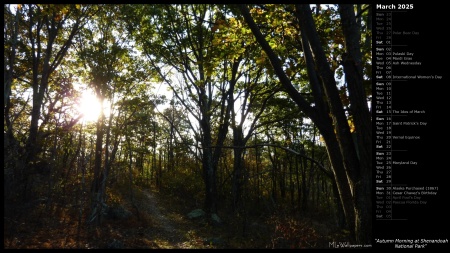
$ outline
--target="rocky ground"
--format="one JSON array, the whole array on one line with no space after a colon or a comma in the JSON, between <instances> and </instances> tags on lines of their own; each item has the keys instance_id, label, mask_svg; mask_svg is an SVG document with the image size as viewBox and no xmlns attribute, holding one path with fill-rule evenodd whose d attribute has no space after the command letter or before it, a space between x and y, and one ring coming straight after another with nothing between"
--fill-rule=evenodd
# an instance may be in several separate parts
<instances>
[{"instance_id":1,"label":"rocky ground","mask_svg":"<svg viewBox=\"0 0 450 253\"><path fill-rule=\"evenodd\" d=\"M109 248L132 249L209 249L236 248L243 249L328 247L327 241L346 240L345 233L332 231L329 226L307 219L299 221L273 219L253 217L238 217L223 213L218 213L222 222L218 223L203 216L193 218L188 214L199 207L184 199L174 196L167 196L150 189L134 189L133 198L122 196L117 196L116 204L109 206L104 222L99 226L87 226L80 223L80 214L76 208L65 206L56 206L50 210L43 204L34 208L34 211L20 218L5 218L4 229L4 248L22 248L35 249L48 248L59 249L75 248L88 249Z\"/></svg>"}]
</instances>

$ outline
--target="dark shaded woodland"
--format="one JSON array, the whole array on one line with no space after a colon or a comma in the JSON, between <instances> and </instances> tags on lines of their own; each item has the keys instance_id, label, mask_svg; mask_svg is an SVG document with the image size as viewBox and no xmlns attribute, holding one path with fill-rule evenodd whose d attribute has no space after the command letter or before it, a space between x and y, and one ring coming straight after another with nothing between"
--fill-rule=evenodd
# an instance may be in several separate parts
<instances>
[{"instance_id":1,"label":"dark shaded woodland","mask_svg":"<svg viewBox=\"0 0 450 253\"><path fill-rule=\"evenodd\" d=\"M4 248L328 248L331 241L344 241L369 245L372 240L372 190L371 69L371 4L322 5L296 4L258 4L248 5L192 4L92 5L4 4Z\"/></svg>"}]
</instances>

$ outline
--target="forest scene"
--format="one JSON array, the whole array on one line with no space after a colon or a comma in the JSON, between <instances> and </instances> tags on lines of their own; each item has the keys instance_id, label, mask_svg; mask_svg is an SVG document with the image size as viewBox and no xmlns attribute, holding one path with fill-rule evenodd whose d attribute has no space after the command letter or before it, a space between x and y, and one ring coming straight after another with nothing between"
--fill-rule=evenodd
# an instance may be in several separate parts
<instances>
[{"instance_id":1,"label":"forest scene","mask_svg":"<svg viewBox=\"0 0 450 253\"><path fill-rule=\"evenodd\" d=\"M371 114L372 82L372 6L367 4L4 4L4 249L305 249L330 248L333 241L367 245L372 244L372 123Z\"/></svg>"}]
</instances>

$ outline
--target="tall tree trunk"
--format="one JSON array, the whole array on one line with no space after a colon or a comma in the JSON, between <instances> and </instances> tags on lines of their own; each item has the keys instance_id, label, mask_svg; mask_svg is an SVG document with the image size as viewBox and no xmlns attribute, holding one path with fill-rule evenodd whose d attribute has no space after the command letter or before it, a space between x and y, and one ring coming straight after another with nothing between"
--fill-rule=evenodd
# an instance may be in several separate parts
<instances>
[{"instance_id":1,"label":"tall tree trunk","mask_svg":"<svg viewBox=\"0 0 450 253\"><path fill-rule=\"evenodd\" d=\"M372 128L371 117L366 99L366 95L363 83L363 68L360 41L360 25L358 25L354 10L354 4L340 4L339 9L342 22L342 28L345 39L346 53L343 58L343 64L349 95L351 105L350 112L353 115L356 132L356 143L360 164L358 176L355 187L356 223L356 234L358 242L369 244L371 243L372 212L372 196L371 192L372 188Z\"/></svg>"},{"instance_id":2,"label":"tall tree trunk","mask_svg":"<svg viewBox=\"0 0 450 253\"><path fill-rule=\"evenodd\" d=\"M276 148L274 146L273 151L273 156L271 153L270 148L268 148L269 158L272 164L271 183L271 196L272 200L276 203L277 199L277 186L276 188L277 182L277 176L276 178L277 173L278 161L277 163L278 157L276 152Z\"/></svg>"},{"instance_id":3,"label":"tall tree trunk","mask_svg":"<svg viewBox=\"0 0 450 253\"><path fill-rule=\"evenodd\" d=\"M105 128L106 136L104 154L103 176L100 186L101 188L101 192L104 193L104 201L106 201L106 194L107 182L110 172L110 166L112 162L112 159L113 153L110 154L109 148L110 146L111 140L111 130L113 115L112 112L109 116L108 122L108 126L106 127ZM112 111L113 107L111 102L110 109L110 111ZM115 153L114 149L116 150L118 149L114 146L113 152Z\"/></svg>"},{"instance_id":4,"label":"tall tree trunk","mask_svg":"<svg viewBox=\"0 0 450 253\"><path fill-rule=\"evenodd\" d=\"M133 194L133 173L132 168L133 164L132 151L132 146L130 138L127 133L126 139L127 138L128 149L129 165L128 164L129 172L129 180L130 198L132 203L134 203Z\"/></svg>"},{"instance_id":5,"label":"tall tree trunk","mask_svg":"<svg viewBox=\"0 0 450 253\"><path fill-rule=\"evenodd\" d=\"M102 212L104 201L104 193L102 187L102 182L104 179L104 174L102 170L103 146L104 126L104 122L103 107L101 107L100 114L97 122L96 137L95 153L94 158L94 175L91 188L92 201L91 208L91 213L90 217L89 222L97 224L100 224L102 220ZM100 99L100 104L103 104L103 98Z\"/></svg>"},{"instance_id":6,"label":"tall tree trunk","mask_svg":"<svg viewBox=\"0 0 450 253\"><path fill-rule=\"evenodd\" d=\"M70 30L70 34L56 51L54 47L56 39L64 26L65 19L58 21L52 20L51 16L44 15L39 8L34 9L32 4L28 5L29 13L29 21L28 25L29 31L28 35L31 46L31 52L33 64L32 72L33 102L30 126L29 131L30 131L27 143L27 151L26 162L33 162L37 152L38 145L37 141L40 112L43 101L44 95L48 88L49 80L51 75L62 61L73 42L74 37L82 26L80 18L76 20ZM42 45L41 36L45 38L46 43L45 50L42 50ZM44 26L47 30L47 36L42 34ZM60 13L51 13L55 15Z\"/></svg>"},{"instance_id":7,"label":"tall tree trunk","mask_svg":"<svg viewBox=\"0 0 450 253\"><path fill-rule=\"evenodd\" d=\"M333 178L332 182L332 186L334 203L336 204L336 222L339 228L343 229L346 225L346 218L343 207L342 206L341 198L337 186L336 182Z\"/></svg>"},{"instance_id":8,"label":"tall tree trunk","mask_svg":"<svg viewBox=\"0 0 450 253\"><path fill-rule=\"evenodd\" d=\"M232 187L233 211L237 211L239 208L242 195L243 177L243 157L244 149L242 148L245 144L243 138L242 126L235 126L233 129L233 145L235 148L233 149L234 155L232 185Z\"/></svg>"},{"instance_id":9,"label":"tall tree trunk","mask_svg":"<svg viewBox=\"0 0 450 253\"><path fill-rule=\"evenodd\" d=\"M371 168L365 168L364 161L360 162L343 108L336 85L333 73L330 68L315 27L309 4L303 5L296 5L296 16L300 23L303 47L309 66L313 63L315 68L312 72L309 67L308 72L315 100L316 107L312 107L295 88L284 72L281 62L268 43L255 23L246 5L240 5L240 10L258 42L266 53L276 73L287 92L300 108L318 127L325 141L329 158L332 165L332 170L335 178L348 225L353 238L360 243L370 242L372 233L368 233L361 238L361 224L367 224L366 232L372 229L368 209L370 200L363 200L371 190L370 186ZM370 140L370 131L366 132L363 124L361 131L355 126L362 136L362 140ZM363 169L365 173L363 180L359 179ZM365 97L355 97L356 100L361 99L365 102ZM323 91L326 96L317 96ZM368 148L372 148L370 145L357 148ZM308 50L312 51L312 57L308 54ZM327 104L322 104L325 97ZM369 151L363 150L369 156ZM319 81L316 77L321 76ZM358 236L355 235L358 230Z\"/></svg>"},{"instance_id":10,"label":"tall tree trunk","mask_svg":"<svg viewBox=\"0 0 450 253\"><path fill-rule=\"evenodd\" d=\"M163 161L164 157L163 152L164 151L160 150L159 155L159 161L157 177L157 184L158 190L161 190L162 188L162 171Z\"/></svg>"},{"instance_id":11,"label":"tall tree trunk","mask_svg":"<svg viewBox=\"0 0 450 253\"><path fill-rule=\"evenodd\" d=\"M297 193L297 203L299 207L299 208L301 211L303 207L302 202L302 188L301 188L303 184L300 184L300 176L299 171L300 169L299 164L300 164L299 160L301 161L299 157L297 155L295 158L295 165L296 175Z\"/></svg>"},{"instance_id":12,"label":"tall tree trunk","mask_svg":"<svg viewBox=\"0 0 450 253\"><path fill-rule=\"evenodd\" d=\"M4 164L9 164L13 159L13 154L11 154L10 150L14 150L18 147L15 144L17 143L14 138L13 133L13 128L9 113L10 113L11 105L10 96L11 98L11 87L13 80L13 72L16 59L17 40L18 36L19 28L19 23L21 12L21 10L16 10L14 19L11 17L9 25L5 24L5 31L6 31L4 35L5 41L10 43L10 48L5 48L4 53L4 102L3 100L4 108L4 121L6 129L6 135L4 135L4 139L5 159ZM12 13L8 14L12 16ZM10 29L6 29L7 26ZM8 166L9 168L14 166Z\"/></svg>"},{"instance_id":13,"label":"tall tree trunk","mask_svg":"<svg viewBox=\"0 0 450 253\"><path fill-rule=\"evenodd\" d=\"M355 237L355 208L353 200L353 197L350 185L348 181L347 174L344 167L343 162L337 141L332 129L327 130L321 130L322 135L326 144L328 156L332 165L332 169L337 187L339 193L340 199L345 216L348 227L352 236ZM318 124L319 131L321 128Z\"/></svg>"},{"instance_id":14,"label":"tall tree trunk","mask_svg":"<svg viewBox=\"0 0 450 253\"><path fill-rule=\"evenodd\" d=\"M289 175L289 191L291 203L291 207L294 212L295 209L295 200L294 183L293 174L294 174L292 157L288 157Z\"/></svg>"},{"instance_id":15,"label":"tall tree trunk","mask_svg":"<svg viewBox=\"0 0 450 253\"><path fill-rule=\"evenodd\" d=\"M204 117L201 121L201 125L203 132L203 140L202 144L204 145L202 160L203 171L204 175L205 189L205 198L204 209L208 214L212 214L217 212L217 202L216 175L216 171L213 165L212 139L211 134L211 129L209 117Z\"/></svg>"},{"instance_id":16,"label":"tall tree trunk","mask_svg":"<svg viewBox=\"0 0 450 253\"><path fill-rule=\"evenodd\" d=\"M6 31L4 35L5 41L10 43L10 48L5 49L4 54L5 54L4 59L4 107L5 109L6 104L9 99L11 92L11 86L13 79L13 73L15 62L17 45L17 41L19 29L19 22L21 13L21 9L17 9L15 14L15 18L6 19L11 23L4 25ZM12 16L12 13L8 14ZM6 29L7 26L10 29Z\"/></svg>"},{"instance_id":17,"label":"tall tree trunk","mask_svg":"<svg viewBox=\"0 0 450 253\"><path fill-rule=\"evenodd\" d=\"M48 84L47 80L42 79L40 85L37 80L33 84L33 99L31 115L31 119L29 131L29 136L27 142L26 148L27 152L26 163L33 162L38 151L38 139L39 121L41 109L45 92L47 88Z\"/></svg>"},{"instance_id":18,"label":"tall tree trunk","mask_svg":"<svg viewBox=\"0 0 450 253\"><path fill-rule=\"evenodd\" d=\"M286 196L286 166L284 162L285 161L281 162L280 163L280 170L278 176L279 180L280 198L282 202L283 200L283 203Z\"/></svg>"},{"instance_id":19,"label":"tall tree trunk","mask_svg":"<svg viewBox=\"0 0 450 253\"><path fill-rule=\"evenodd\" d=\"M173 123L175 119L174 120L175 114L174 116L175 108L173 105L172 107L171 114L172 112L171 119L173 119L169 122L170 126L169 134L168 147L168 171L173 171L175 165L174 150L173 140L175 139L175 130L174 123Z\"/></svg>"},{"instance_id":20,"label":"tall tree trunk","mask_svg":"<svg viewBox=\"0 0 450 253\"><path fill-rule=\"evenodd\" d=\"M155 177L155 181L156 187L158 184L158 179L156 175L154 174L157 174L156 154L156 123L157 122L153 121L153 149L152 166L151 172L150 174L151 180L152 182L154 176Z\"/></svg>"}]
</instances>

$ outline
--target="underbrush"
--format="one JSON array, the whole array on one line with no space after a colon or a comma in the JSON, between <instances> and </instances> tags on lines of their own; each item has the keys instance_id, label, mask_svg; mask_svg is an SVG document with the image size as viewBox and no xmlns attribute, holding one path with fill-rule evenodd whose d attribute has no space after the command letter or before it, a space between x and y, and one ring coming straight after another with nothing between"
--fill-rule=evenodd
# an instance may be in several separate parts
<instances>
[{"instance_id":1,"label":"underbrush","mask_svg":"<svg viewBox=\"0 0 450 253\"><path fill-rule=\"evenodd\" d=\"M348 241L348 232L338 229L327 216L318 217L312 214L295 213L279 207L271 213L248 202L240 210L233 212L227 201L222 201L218 214L224 223L215 225L199 220L190 220L185 216L191 210L203 207L203 184L196 176L177 177L167 181L161 189L134 186L132 189L129 184L117 184L107 189L106 206L132 213L125 218L105 218L100 225L87 224L86 217L89 213L89 204L85 195L76 201L60 197L46 198L37 196L35 200L24 203L5 203L4 230L4 249L83 249L116 248L138 249L175 248L179 247L186 248L278 249L328 248L331 241ZM176 245L164 238L164 234L149 211L149 192L157 199L157 207L179 232L186 240ZM71 196L67 191L65 196Z\"/></svg>"}]
</instances>

